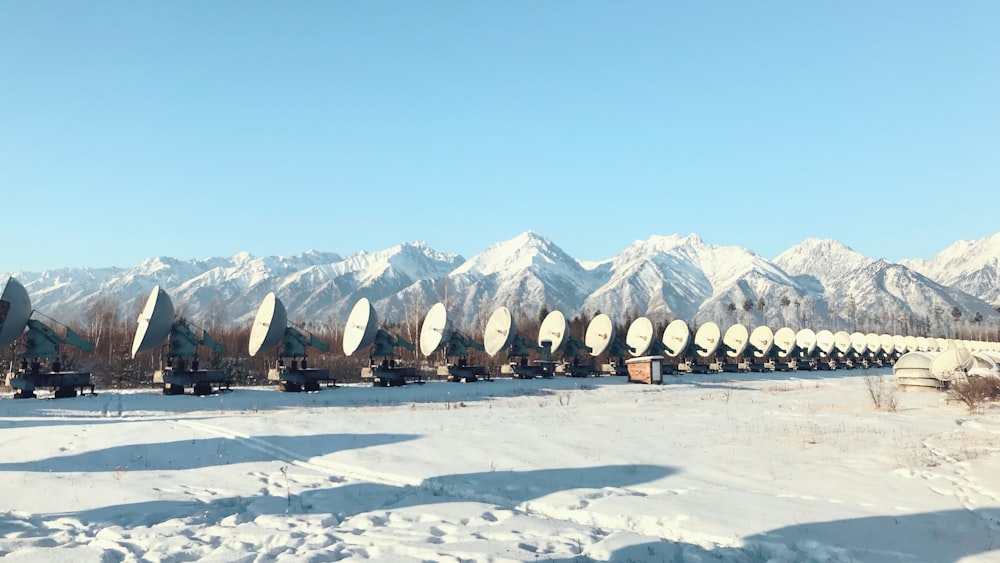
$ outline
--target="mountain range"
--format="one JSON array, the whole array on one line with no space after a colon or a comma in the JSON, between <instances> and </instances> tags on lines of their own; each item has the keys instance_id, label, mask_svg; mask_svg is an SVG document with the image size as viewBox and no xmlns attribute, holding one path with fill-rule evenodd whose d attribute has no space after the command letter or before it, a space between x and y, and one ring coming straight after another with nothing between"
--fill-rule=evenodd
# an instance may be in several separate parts
<instances>
[{"instance_id":1,"label":"mountain range","mask_svg":"<svg viewBox=\"0 0 1000 563\"><path fill-rule=\"evenodd\" d=\"M977 241L957 241L931 260L904 260L896 263L864 256L835 240L807 239L769 260L743 247L709 245L696 235L655 236L636 241L608 261L585 263L572 257L544 236L530 231L494 244L469 259L435 250L422 242L406 243L376 252L359 252L348 256L312 251L289 257L255 257L245 251L230 257L189 260L150 258L130 268L81 268L9 273L26 286L35 309L66 323L84 323L98 307L113 307L122 318L135 319L154 285L164 287L182 315L207 328L250 323L266 293L274 290L286 306L290 321L306 326L342 327L354 303L363 296L373 301L380 320L418 325L427 309L438 300L446 302L454 326L479 331L494 308L507 305L519 321L537 319L541 310L561 310L569 317L604 312L623 325L641 314L660 324L677 317L696 323L713 320L724 326L739 321L751 325L810 327L871 331L947 334L959 323L997 323L1000 304L1000 233Z\"/></svg>"}]
</instances>

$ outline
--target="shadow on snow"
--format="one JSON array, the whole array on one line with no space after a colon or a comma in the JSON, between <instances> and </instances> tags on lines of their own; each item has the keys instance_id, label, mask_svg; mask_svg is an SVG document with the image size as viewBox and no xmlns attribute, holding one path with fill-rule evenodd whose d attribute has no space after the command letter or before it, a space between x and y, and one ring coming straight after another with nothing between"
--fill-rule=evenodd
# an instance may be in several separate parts
<instances>
[{"instance_id":1,"label":"shadow on snow","mask_svg":"<svg viewBox=\"0 0 1000 563\"><path fill-rule=\"evenodd\" d=\"M53 472L86 472L183 470L251 462L278 461L296 459L306 460L335 452L403 442L415 439L417 435L397 434L323 434L313 435L269 436L245 438L219 437L124 445L70 455L57 456L39 460L0 464L0 471Z\"/></svg>"}]
</instances>

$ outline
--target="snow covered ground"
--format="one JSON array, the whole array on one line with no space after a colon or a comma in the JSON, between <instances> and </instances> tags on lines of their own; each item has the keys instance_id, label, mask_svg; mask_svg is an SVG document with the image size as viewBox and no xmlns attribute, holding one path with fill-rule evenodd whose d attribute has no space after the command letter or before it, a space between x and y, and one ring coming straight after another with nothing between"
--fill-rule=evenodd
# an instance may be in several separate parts
<instances>
[{"instance_id":1,"label":"snow covered ground","mask_svg":"<svg viewBox=\"0 0 1000 563\"><path fill-rule=\"evenodd\" d=\"M243 388L213 397L165 397L151 390L58 400L0 400L0 555L10 561L580 561L1000 561L1000 510L1000 407L976 414L934 392L899 392L896 412L874 410L861 371L668 377L665 386L629 385L619 378L479 382L472 384L429 383L398 388L342 387L309 394L282 394L271 388Z\"/></svg>"}]
</instances>

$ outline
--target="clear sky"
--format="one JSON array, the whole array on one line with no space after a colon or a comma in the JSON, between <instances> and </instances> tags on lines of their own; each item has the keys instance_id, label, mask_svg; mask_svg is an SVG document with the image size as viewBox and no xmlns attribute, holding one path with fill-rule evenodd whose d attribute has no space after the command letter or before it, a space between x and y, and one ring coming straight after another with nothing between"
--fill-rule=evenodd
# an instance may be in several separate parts
<instances>
[{"instance_id":1,"label":"clear sky","mask_svg":"<svg viewBox=\"0 0 1000 563\"><path fill-rule=\"evenodd\" d=\"M1000 231L1000 3L994 0L802 2L374 1L8 1L0 2L0 182L6 238L0 248L0 271L39 270L65 266L130 266L147 257L205 258L248 251L255 255L290 255L313 249L349 254L422 239L438 250L469 256L531 228L582 260L602 260L653 234L698 233L707 243L744 246L770 258L807 237L836 238L870 257L930 257L957 239L978 239Z\"/></svg>"}]
</instances>

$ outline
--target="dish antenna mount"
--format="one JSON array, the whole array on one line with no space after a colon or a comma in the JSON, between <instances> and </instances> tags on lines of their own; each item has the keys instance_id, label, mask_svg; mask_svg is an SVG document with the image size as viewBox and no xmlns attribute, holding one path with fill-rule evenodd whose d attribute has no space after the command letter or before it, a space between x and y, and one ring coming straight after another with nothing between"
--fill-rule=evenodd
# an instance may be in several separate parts
<instances>
[{"instance_id":1,"label":"dish antenna mount","mask_svg":"<svg viewBox=\"0 0 1000 563\"><path fill-rule=\"evenodd\" d=\"M225 349L204 330L197 327L183 318L175 318L175 310L169 295L157 284L152 290L139 317L137 331L133 340L132 357L161 345L165 340L167 344L160 356L160 368L154 371L153 382L162 384L164 395L183 394L185 386L191 386L195 395L207 395L219 390L229 390L230 380L221 369L200 369L199 345L217 353L223 353ZM196 334L192 327L200 331L200 336Z\"/></svg>"},{"instance_id":2,"label":"dish antenna mount","mask_svg":"<svg viewBox=\"0 0 1000 563\"><path fill-rule=\"evenodd\" d=\"M538 377L549 378L553 376L556 364L551 358L551 348L544 348L527 339L517 332L511 311L505 307L500 307L493 312L488 320L484 333L484 344L485 350L491 357L503 351L507 350L507 362L501 366L501 373L514 376L523 379L529 379ZM532 352L539 353L542 357L531 363L529 359Z\"/></svg>"},{"instance_id":3,"label":"dish antenna mount","mask_svg":"<svg viewBox=\"0 0 1000 563\"><path fill-rule=\"evenodd\" d=\"M268 364L268 380L278 382L280 390L290 392L307 391L311 392L320 391L320 383L326 383L328 387L334 386L335 380L330 378L329 370L308 367L307 348L315 348L323 352L329 352L329 345L307 332L302 332L288 323L286 309L274 292L270 292L265 297L256 314L251 329L249 341L249 354L253 357L265 350L276 349L274 362Z\"/></svg>"},{"instance_id":4,"label":"dish antenna mount","mask_svg":"<svg viewBox=\"0 0 1000 563\"><path fill-rule=\"evenodd\" d=\"M589 324L584 339L585 345L590 348L591 355L596 358L606 354L611 361L607 364L603 364L600 372L613 375L628 375L626 363L624 358L625 354L633 350L625 342L616 335L614 324L608 315L603 313L594 317Z\"/></svg>"},{"instance_id":5,"label":"dish antenna mount","mask_svg":"<svg viewBox=\"0 0 1000 563\"><path fill-rule=\"evenodd\" d=\"M421 352L425 357L429 357L438 351L444 349L445 363L437 367L438 376L446 376L449 382L475 382L481 377L489 377L489 370L484 366L473 366L468 363L469 349L485 350L484 345L454 329L450 323L445 304L439 302L430 308L422 323L419 342Z\"/></svg>"},{"instance_id":6,"label":"dish antenna mount","mask_svg":"<svg viewBox=\"0 0 1000 563\"><path fill-rule=\"evenodd\" d=\"M407 379L418 379L416 368L403 366L395 357L396 348L403 348L411 351L415 350L415 345L399 336L379 327L377 313L369 299L361 298L355 304L347 320L344 332L343 349L345 355L350 356L364 348L370 347L369 356L369 365L361 370L362 379L371 379L375 386L400 386L406 384Z\"/></svg>"},{"instance_id":7,"label":"dish antenna mount","mask_svg":"<svg viewBox=\"0 0 1000 563\"><path fill-rule=\"evenodd\" d=\"M8 346L21 337L23 350L19 355L19 367L6 375L6 384L16 390L14 398L33 398L37 388L48 388L53 390L55 398L73 397L87 388L92 395L94 391L90 373L67 370L68 361L60 351L61 345L68 345L86 353L93 351L93 344L78 335L65 325L65 336L60 336L51 328L41 321L31 318L33 312L26 289L14 278L10 276L0 297L0 347ZM61 324L47 316L50 321Z\"/></svg>"}]
</instances>

